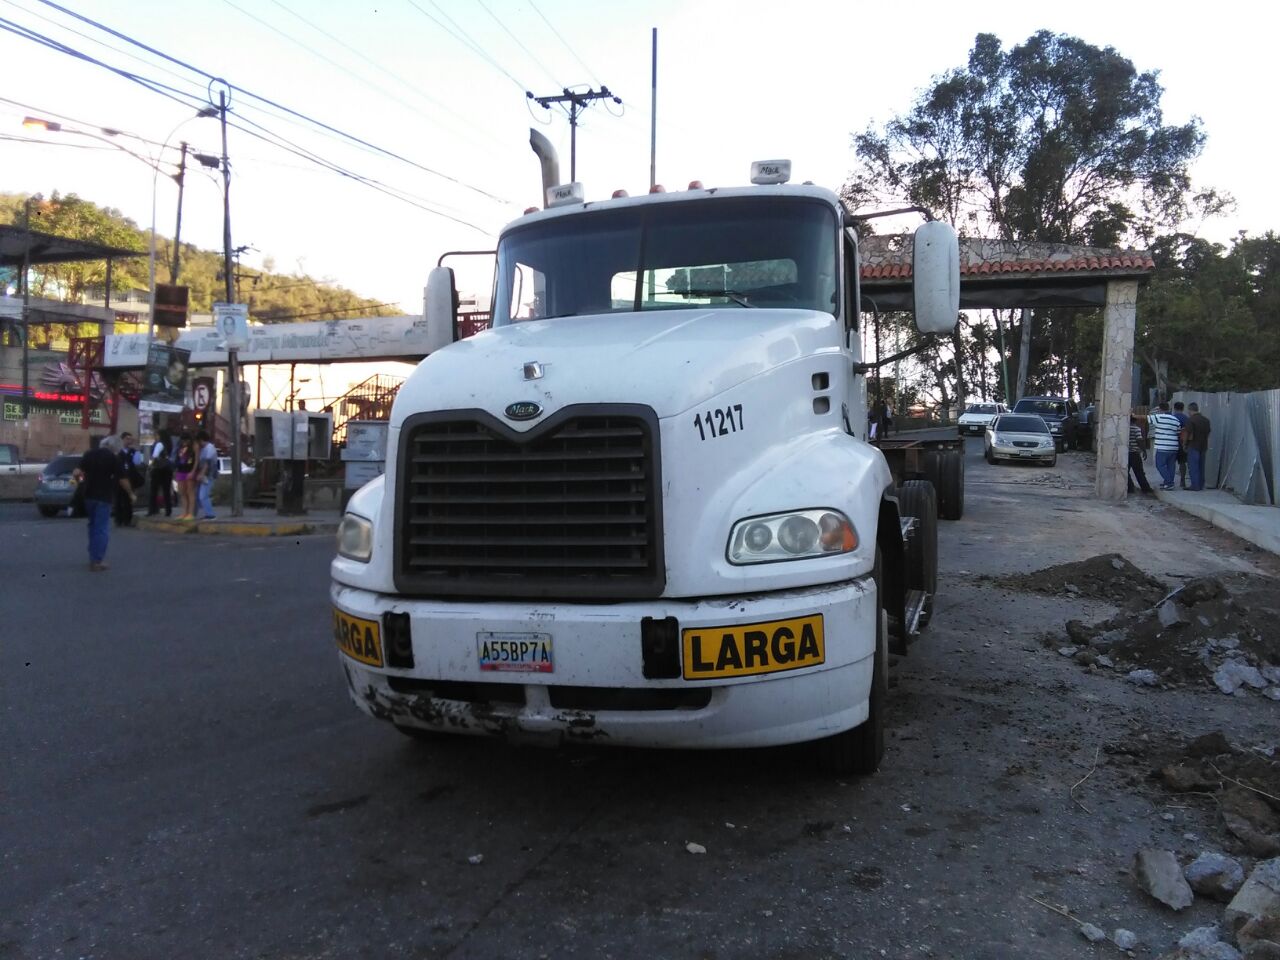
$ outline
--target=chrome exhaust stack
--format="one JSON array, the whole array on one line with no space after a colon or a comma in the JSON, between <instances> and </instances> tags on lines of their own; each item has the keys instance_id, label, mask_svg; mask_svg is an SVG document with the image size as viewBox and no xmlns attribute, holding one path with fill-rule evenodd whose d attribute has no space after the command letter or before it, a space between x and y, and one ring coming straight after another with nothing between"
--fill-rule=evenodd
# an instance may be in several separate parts
<instances>
[{"instance_id":1,"label":"chrome exhaust stack","mask_svg":"<svg viewBox=\"0 0 1280 960\"><path fill-rule=\"evenodd\" d=\"M530 128L530 144L531 148L538 158L541 166L544 208L549 189L560 184L559 165L557 150L545 135L540 132Z\"/></svg>"}]
</instances>

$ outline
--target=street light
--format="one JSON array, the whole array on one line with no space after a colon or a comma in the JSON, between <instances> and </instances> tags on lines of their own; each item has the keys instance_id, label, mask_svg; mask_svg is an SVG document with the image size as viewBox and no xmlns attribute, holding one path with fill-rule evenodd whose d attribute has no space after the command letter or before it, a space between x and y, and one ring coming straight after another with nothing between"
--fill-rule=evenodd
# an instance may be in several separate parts
<instances>
[{"instance_id":1,"label":"street light","mask_svg":"<svg viewBox=\"0 0 1280 960\"><path fill-rule=\"evenodd\" d=\"M103 127L97 132L65 126L58 122L38 117L26 116L23 120L23 126L30 129L39 129L53 133L62 132L97 139L139 160L153 169L153 180L149 252L149 316L148 333L149 341L154 339L156 299L156 220L158 177L164 152L168 148L169 142L182 126L194 119L216 116L218 112L215 108L207 107L177 124L161 144L155 157L144 156L110 138L118 136L135 136L116 129ZM169 174L176 180L180 174Z\"/></svg>"}]
</instances>

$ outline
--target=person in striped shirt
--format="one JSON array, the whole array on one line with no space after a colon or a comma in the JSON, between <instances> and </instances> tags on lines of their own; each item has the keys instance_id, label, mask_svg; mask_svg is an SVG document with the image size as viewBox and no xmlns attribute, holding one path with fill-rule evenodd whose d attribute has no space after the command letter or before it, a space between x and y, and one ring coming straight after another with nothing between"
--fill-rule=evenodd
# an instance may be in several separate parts
<instances>
[{"instance_id":1,"label":"person in striped shirt","mask_svg":"<svg viewBox=\"0 0 1280 960\"><path fill-rule=\"evenodd\" d=\"M1128 480L1128 492L1134 492L1134 478L1138 481L1143 493L1152 495L1152 489L1145 474L1143 462L1146 456L1145 447L1145 439L1140 420L1140 414L1131 414L1129 433L1129 449L1128 460L1130 476Z\"/></svg>"},{"instance_id":2,"label":"person in striped shirt","mask_svg":"<svg viewBox=\"0 0 1280 960\"><path fill-rule=\"evenodd\" d=\"M1149 415L1148 421L1152 436L1155 453L1156 466L1161 478L1160 490L1172 490L1175 486L1175 474L1178 454L1180 446L1181 421L1171 412L1169 403L1165 401L1160 403L1157 412Z\"/></svg>"}]
</instances>

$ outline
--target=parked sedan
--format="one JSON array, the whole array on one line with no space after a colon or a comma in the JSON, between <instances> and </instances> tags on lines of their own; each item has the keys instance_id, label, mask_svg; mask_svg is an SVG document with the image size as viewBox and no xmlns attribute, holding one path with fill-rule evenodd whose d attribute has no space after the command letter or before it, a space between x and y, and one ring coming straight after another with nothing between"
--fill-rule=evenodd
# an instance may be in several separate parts
<instances>
[{"instance_id":1,"label":"parked sedan","mask_svg":"<svg viewBox=\"0 0 1280 960\"><path fill-rule=\"evenodd\" d=\"M988 463L994 463L998 460L1023 461L1037 462L1055 466L1057 453L1055 439L1044 419L1036 415L1002 414L987 429L984 439L984 453Z\"/></svg>"},{"instance_id":2,"label":"parked sedan","mask_svg":"<svg viewBox=\"0 0 1280 960\"><path fill-rule=\"evenodd\" d=\"M996 416L1006 412L1006 406L1002 403L975 403L967 406L958 421L958 431L960 435L982 435Z\"/></svg>"},{"instance_id":3,"label":"parked sedan","mask_svg":"<svg viewBox=\"0 0 1280 960\"><path fill-rule=\"evenodd\" d=\"M39 511L43 516L52 517L66 510L71 504L76 485L73 474L81 458L77 455L63 455L54 458L40 473L34 493L34 500Z\"/></svg>"}]
</instances>

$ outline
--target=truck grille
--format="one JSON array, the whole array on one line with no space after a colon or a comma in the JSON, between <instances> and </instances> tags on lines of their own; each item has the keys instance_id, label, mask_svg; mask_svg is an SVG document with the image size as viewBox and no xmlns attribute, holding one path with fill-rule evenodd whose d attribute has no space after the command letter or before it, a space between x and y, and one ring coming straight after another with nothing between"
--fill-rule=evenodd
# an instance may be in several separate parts
<instances>
[{"instance_id":1,"label":"truck grille","mask_svg":"<svg viewBox=\"0 0 1280 960\"><path fill-rule=\"evenodd\" d=\"M525 434L518 433L484 411L466 411L419 415L407 421L402 433L397 533L397 586L402 592L443 596L626 599L659 596L664 588L656 417L648 407L591 405L566 408Z\"/></svg>"}]
</instances>

